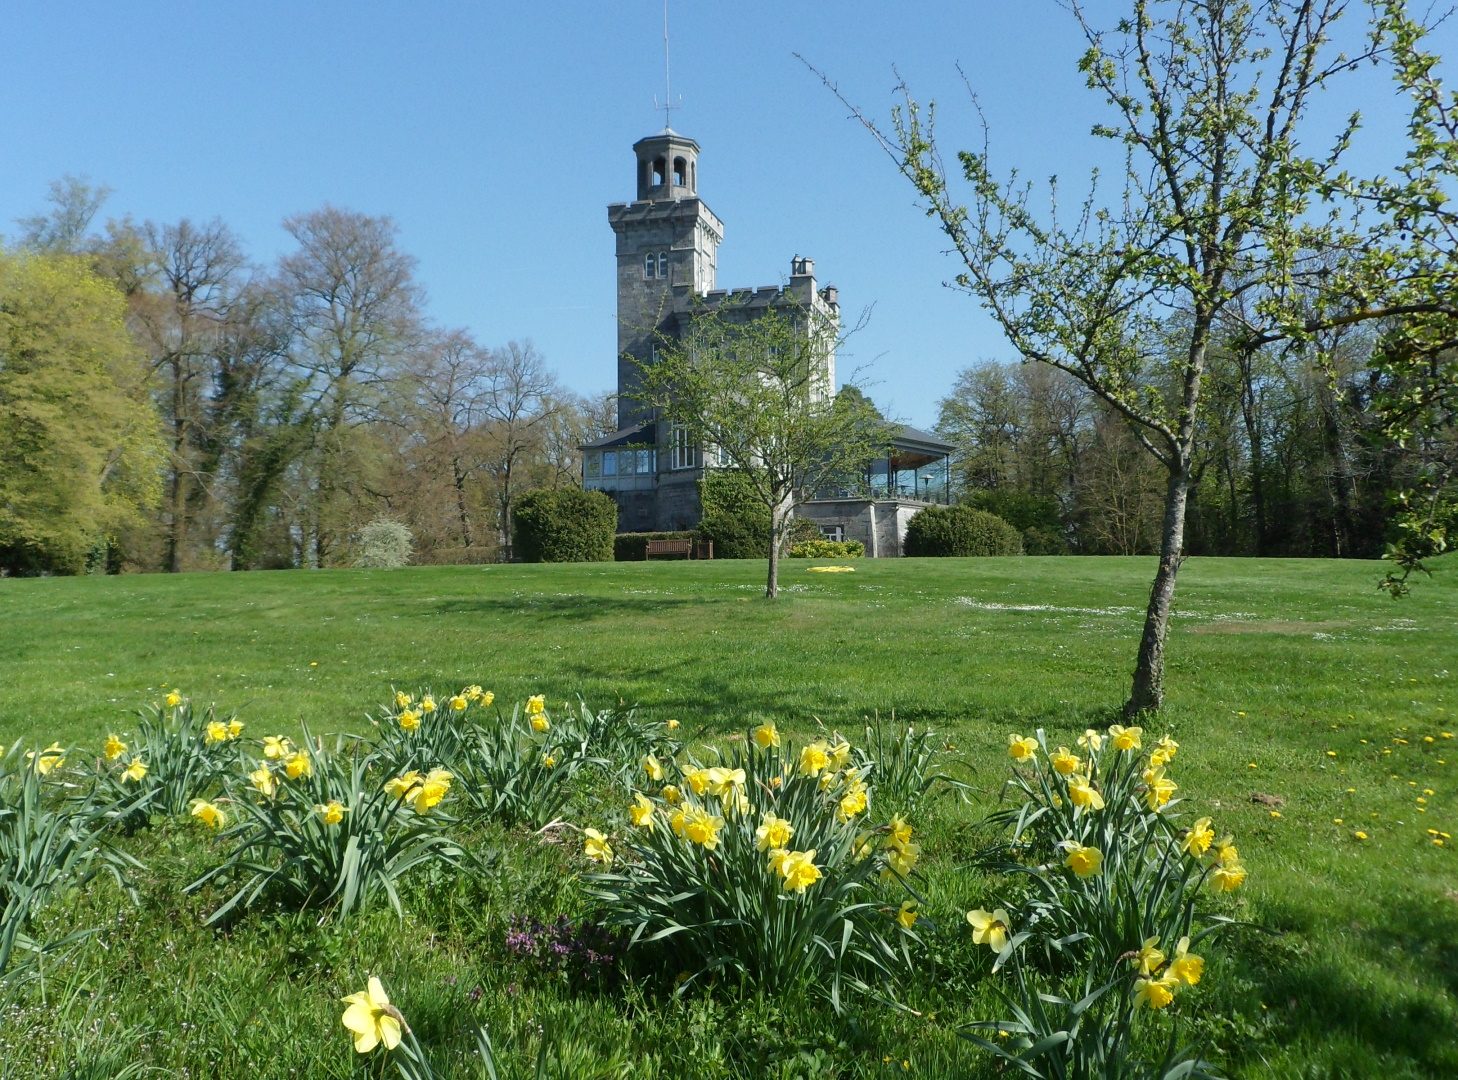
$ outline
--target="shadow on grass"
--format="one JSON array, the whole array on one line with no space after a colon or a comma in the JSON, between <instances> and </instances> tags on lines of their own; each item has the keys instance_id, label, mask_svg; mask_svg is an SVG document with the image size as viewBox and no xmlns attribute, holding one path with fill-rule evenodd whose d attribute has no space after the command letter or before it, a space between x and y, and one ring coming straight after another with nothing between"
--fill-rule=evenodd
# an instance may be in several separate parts
<instances>
[{"instance_id":1,"label":"shadow on grass","mask_svg":"<svg viewBox=\"0 0 1458 1080\"><path fill-rule=\"evenodd\" d=\"M463 598L444 600L433 608L435 614L492 616L517 615L577 621L656 615L690 606L703 607L707 603L704 599L666 596L630 597L579 594L541 594L491 597L476 599Z\"/></svg>"},{"instance_id":2,"label":"shadow on grass","mask_svg":"<svg viewBox=\"0 0 1458 1080\"><path fill-rule=\"evenodd\" d=\"M1331 1046L1335 1057L1323 1066L1334 1071L1320 1075L1458 1076L1458 1044L1453 1040L1453 1000L1458 994L1458 902L1443 908L1406 899L1386 909L1380 923L1351 925L1347 956L1319 954L1301 945L1297 937L1306 927L1294 926L1277 943L1260 935L1246 936L1245 961L1252 985L1284 1031L1277 1043ZM1371 1050L1367 1062L1352 1059L1359 1046ZM1408 968L1427 977L1408 977Z\"/></svg>"}]
</instances>

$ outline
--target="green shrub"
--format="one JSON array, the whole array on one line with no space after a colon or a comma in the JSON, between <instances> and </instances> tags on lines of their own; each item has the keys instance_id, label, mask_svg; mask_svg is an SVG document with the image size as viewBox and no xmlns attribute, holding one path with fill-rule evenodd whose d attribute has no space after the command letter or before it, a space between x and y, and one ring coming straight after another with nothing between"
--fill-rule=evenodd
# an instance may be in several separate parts
<instances>
[{"instance_id":1,"label":"green shrub","mask_svg":"<svg viewBox=\"0 0 1458 1080\"><path fill-rule=\"evenodd\" d=\"M964 501L967 505L994 514L1014 526L1022 535L1024 553L1031 555L1067 554L1069 550L1061 509L1056 499L1007 488L975 490L967 494Z\"/></svg>"},{"instance_id":2,"label":"green shrub","mask_svg":"<svg viewBox=\"0 0 1458 1080\"><path fill-rule=\"evenodd\" d=\"M864 556L864 545L858 540L836 541L824 539L812 539L794 542L788 551L791 558L833 559L844 558L858 558Z\"/></svg>"},{"instance_id":3,"label":"green shrub","mask_svg":"<svg viewBox=\"0 0 1458 1080\"><path fill-rule=\"evenodd\" d=\"M959 505L951 507L929 506L917 513L909 522L903 548L905 556L963 557L1019 555L1023 553L1021 537L1014 527L999 517L967 505Z\"/></svg>"},{"instance_id":4,"label":"green shrub","mask_svg":"<svg viewBox=\"0 0 1458 1080\"><path fill-rule=\"evenodd\" d=\"M638 532L617 534L614 539L614 561L641 561L646 558L646 547L649 541L658 540L685 540L694 541L698 539L698 534L690 531L668 532Z\"/></svg>"},{"instance_id":5,"label":"green shrub","mask_svg":"<svg viewBox=\"0 0 1458 1080\"><path fill-rule=\"evenodd\" d=\"M413 537L408 527L401 522L381 517L365 525L359 533L355 566L367 568L394 569L409 565L413 550Z\"/></svg>"},{"instance_id":6,"label":"green shrub","mask_svg":"<svg viewBox=\"0 0 1458 1080\"><path fill-rule=\"evenodd\" d=\"M707 473L699 482L699 492L703 512L698 530L700 535L714 544L715 557L722 559L761 559L769 557L767 548L770 524L768 511L754 490L750 478L742 472L731 470L718 470Z\"/></svg>"},{"instance_id":7,"label":"green shrub","mask_svg":"<svg viewBox=\"0 0 1458 1080\"><path fill-rule=\"evenodd\" d=\"M589 562L612 561L618 513L616 504L610 495L597 491L586 491L574 488L532 490L518 498L512 512L516 556L524 562Z\"/></svg>"}]
</instances>

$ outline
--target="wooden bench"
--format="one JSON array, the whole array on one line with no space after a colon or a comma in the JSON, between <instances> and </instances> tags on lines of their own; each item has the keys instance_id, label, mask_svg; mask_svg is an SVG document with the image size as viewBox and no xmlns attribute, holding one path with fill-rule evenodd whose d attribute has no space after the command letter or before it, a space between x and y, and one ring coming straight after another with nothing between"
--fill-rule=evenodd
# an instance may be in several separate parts
<instances>
[{"instance_id":1,"label":"wooden bench","mask_svg":"<svg viewBox=\"0 0 1458 1080\"><path fill-rule=\"evenodd\" d=\"M693 541L688 539L658 539L647 541L645 547L645 560L655 557L672 556L693 557Z\"/></svg>"}]
</instances>

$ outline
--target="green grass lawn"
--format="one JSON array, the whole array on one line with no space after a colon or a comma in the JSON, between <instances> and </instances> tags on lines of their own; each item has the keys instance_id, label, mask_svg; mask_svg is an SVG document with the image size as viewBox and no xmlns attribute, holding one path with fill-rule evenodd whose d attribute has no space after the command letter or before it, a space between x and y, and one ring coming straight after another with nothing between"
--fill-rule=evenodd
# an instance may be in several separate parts
<instances>
[{"instance_id":1,"label":"green grass lawn","mask_svg":"<svg viewBox=\"0 0 1458 1080\"><path fill-rule=\"evenodd\" d=\"M582 913L572 854L522 835L484 833L475 840L498 854L490 874L407 889L405 923L383 910L340 928L292 917L250 917L222 934L201 928L201 901L178 891L211 863L209 845L191 827L163 825L125 841L145 865L140 909L102 885L68 901L53 919L105 925L49 987L28 990L0 1028L0 1075L113 1075L124 1062L195 1076L351 1075L352 1053L339 1025L337 999L380 971L423 1037L464 1053L473 1024L490 1020L497 1043L525 1060L543 1029L557 1027L592 1049L569 1075L995 1075L986 1058L956 1040L957 1024L998 1014L985 959L969 949L961 911L994 903L996 884L965 867L976 822L999 795L1008 732L1044 727L1055 744L1114 719L1127 689L1154 561L1148 559L862 560L853 574L817 575L788 563L780 602L762 600L763 563L655 563L121 577L0 581L0 741L98 747L108 731L131 728L135 710L172 688L241 715L248 734L359 731L393 687L485 685L504 704L543 692L551 702L634 703L654 716L680 719L690 739L721 739L769 717L793 735L835 725L854 737L868 716L892 716L945 733L973 772L974 805L942 800L925 820L928 913L941 916L923 975L905 990L920 1016L867 1005L842 1018L815 1003L766 999L746 1008L721 992L670 1001L634 985L589 991L512 968L500 945L507 915ZM1427 829L1458 833L1458 692L1458 565L1450 560L1399 603L1376 591L1376 563L1189 559L1182 571L1169 649L1168 706L1157 726L1178 738L1181 793L1237 836L1250 875L1240 915L1265 928L1226 937L1187 1012L1185 1032L1239 1076L1458 1076L1458 843L1435 846Z\"/></svg>"}]
</instances>

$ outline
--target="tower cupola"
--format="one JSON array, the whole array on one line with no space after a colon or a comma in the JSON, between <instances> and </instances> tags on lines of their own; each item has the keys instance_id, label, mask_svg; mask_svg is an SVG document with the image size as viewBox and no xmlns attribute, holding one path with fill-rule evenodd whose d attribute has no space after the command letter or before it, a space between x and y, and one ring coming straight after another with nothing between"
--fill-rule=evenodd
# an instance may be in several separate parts
<instances>
[{"instance_id":1,"label":"tower cupola","mask_svg":"<svg viewBox=\"0 0 1458 1080\"><path fill-rule=\"evenodd\" d=\"M637 166L637 201L661 201L697 196L696 168L699 145L692 139L678 134L666 127L662 133L644 138L634 144Z\"/></svg>"}]
</instances>

